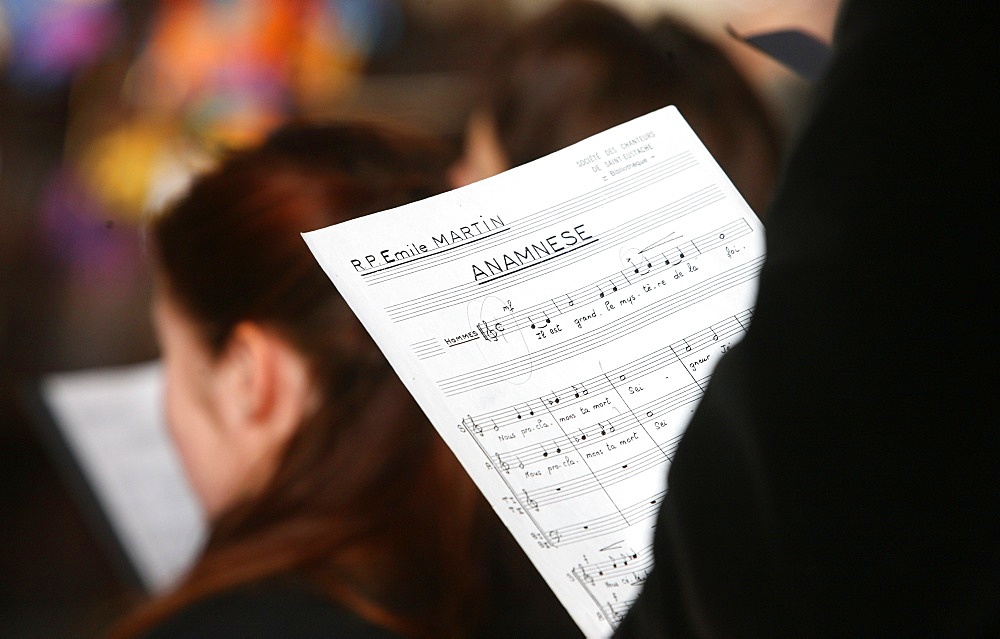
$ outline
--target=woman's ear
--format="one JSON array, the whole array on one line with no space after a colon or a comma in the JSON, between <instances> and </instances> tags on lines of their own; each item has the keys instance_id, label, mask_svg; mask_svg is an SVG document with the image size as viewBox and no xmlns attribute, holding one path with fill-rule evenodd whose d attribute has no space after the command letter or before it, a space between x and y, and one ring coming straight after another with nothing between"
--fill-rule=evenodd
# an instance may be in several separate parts
<instances>
[{"instance_id":1,"label":"woman's ear","mask_svg":"<svg viewBox=\"0 0 1000 639\"><path fill-rule=\"evenodd\" d=\"M303 356L279 334L256 323L245 321L236 326L216 364L215 389L221 420L234 444L250 465L249 469L269 478L287 443L297 431L303 420L313 409L313 385L308 364Z\"/></svg>"}]
</instances>

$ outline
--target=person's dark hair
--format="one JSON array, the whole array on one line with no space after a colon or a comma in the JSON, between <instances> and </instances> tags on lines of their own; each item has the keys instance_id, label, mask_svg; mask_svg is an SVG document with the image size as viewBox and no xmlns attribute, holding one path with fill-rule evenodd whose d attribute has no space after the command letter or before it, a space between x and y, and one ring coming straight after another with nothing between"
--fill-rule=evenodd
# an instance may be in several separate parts
<instances>
[{"instance_id":1,"label":"person's dark hair","mask_svg":"<svg viewBox=\"0 0 1000 639\"><path fill-rule=\"evenodd\" d=\"M374 344L308 250L299 233L428 196L444 189L441 178L447 158L442 148L424 138L364 125L291 125L253 149L232 154L213 171L197 179L187 195L151 225L149 237L161 287L197 325L212 351L220 354L237 323L248 319L278 332L307 359L323 402L288 444L275 475L262 494L230 508L216 519L202 557L174 592L147 605L119 627L121 636L137 635L190 604L230 588L292 572L340 604L383 627L414 636L463 636L477 620L477 605L488 589L479 558L472 555L474 537L481 533L484 499L399 381Z\"/></svg>"},{"instance_id":2,"label":"person's dark hair","mask_svg":"<svg viewBox=\"0 0 1000 639\"><path fill-rule=\"evenodd\" d=\"M668 105L675 105L752 206L760 212L768 201L780 161L781 141L777 126L761 99L721 49L681 21L665 15L644 30L616 8L591 0L568 0L549 10L516 32L497 56L489 72L483 105L495 124L499 141L513 167L531 161L603 130Z\"/></svg>"}]
</instances>

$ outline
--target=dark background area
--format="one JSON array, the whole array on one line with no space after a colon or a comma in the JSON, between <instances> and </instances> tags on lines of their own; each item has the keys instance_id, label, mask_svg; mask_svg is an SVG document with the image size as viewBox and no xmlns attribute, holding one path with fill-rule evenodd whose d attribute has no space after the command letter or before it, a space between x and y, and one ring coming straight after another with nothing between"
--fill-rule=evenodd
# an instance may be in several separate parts
<instances>
[{"instance_id":1,"label":"dark background area","mask_svg":"<svg viewBox=\"0 0 1000 639\"><path fill-rule=\"evenodd\" d=\"M123 105L128 70L155 24L157 1L141 0L106 3L115 11L115 33L100 52L54 80L26 81L17 75L14 63L17 36L11 26L16 7L26 2L0 1L0 25L7 24L0 43L0 111L0 637L95 636L136 597L116 568L79 497L81 487L57 463L25 398L25 391L44 373L135 363L154 358L158 352L147 313L150 284L142 246L141 219L96 207L82 196L62 194L61 207L52 205L55 178L94 131L87 127L107 127L135 114L136 105ZM381 116L434 130L458 142L475 82L491 52L523 14L524 2L394 2L397 29L392 40L367 55L353 73L354 89L326 101L318 100L298 112L312 117ZM750 52L743 63L789 127L801 86L775 65ZM809 3L821 31L829 26L832 1ZM760 26L778 19L761 10ZM736 5L720 0L721 11ZM665 10L678 3L659 2Z\"/></svg>"}]
</instances>

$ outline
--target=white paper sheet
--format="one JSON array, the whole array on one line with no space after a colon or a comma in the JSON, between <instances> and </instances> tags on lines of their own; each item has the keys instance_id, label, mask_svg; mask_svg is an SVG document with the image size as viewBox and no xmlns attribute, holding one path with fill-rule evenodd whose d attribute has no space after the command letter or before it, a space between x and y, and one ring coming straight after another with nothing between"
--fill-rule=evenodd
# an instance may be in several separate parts
<instances>
[{"instance_id":1,"label":"white paper sheet","mask_svg":"<svg viewBox=\"0 0 1000 639\"><path fill-rule=\"evenodd\" d=\"M614 128L537 161L450 193L303 235L316 258L375 339L404 382L587 636L609 635L636 596L652 564L651 545L655 515L664 496L669 462L717 360L742 337L752 316L757 277L764 258L764 236L759 221L674 107L669 107Z\"/></svg>"},{"instance_id":2,"label":"white paper sheet","mask_svg":"<svg viewBox=\"0 0 1000 639\"><path fill-rule=\"evenodd\" d=\"M50 375L42 381L43 398L51 411L58 427L143 584L152 592L161 591L170 586L191 563L200 549L206 527L200 507L188 484L176 452L165 426L162 397L162 370L158 362L139 365Z\"/></svg>"}]
</instances>

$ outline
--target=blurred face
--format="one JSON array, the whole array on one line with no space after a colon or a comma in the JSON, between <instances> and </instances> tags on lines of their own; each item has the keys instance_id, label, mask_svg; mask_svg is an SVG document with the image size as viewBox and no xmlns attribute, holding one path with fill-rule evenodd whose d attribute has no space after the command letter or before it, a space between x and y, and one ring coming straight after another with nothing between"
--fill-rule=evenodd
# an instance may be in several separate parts
<instances>
[{"instance_id":1,"label":"blurred face","mask_svg":"<svg viewBox=\"0 0 1000 639\"><path fill-rule=\"evenodd\" d=\"M242 454L237 431L232 428L227 417L231 412L218 381L220 363L215 360L190 319L161 291L154 298L153 317L161 349L165 375L165 406L170 432L178 450L189 479L209 519L213 519L247 493L248 462Z\"/></svg>"}]
</instances>

